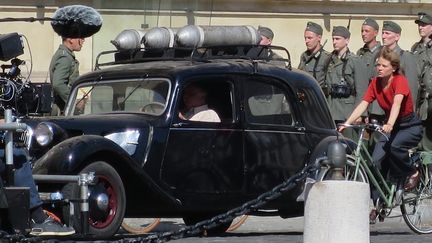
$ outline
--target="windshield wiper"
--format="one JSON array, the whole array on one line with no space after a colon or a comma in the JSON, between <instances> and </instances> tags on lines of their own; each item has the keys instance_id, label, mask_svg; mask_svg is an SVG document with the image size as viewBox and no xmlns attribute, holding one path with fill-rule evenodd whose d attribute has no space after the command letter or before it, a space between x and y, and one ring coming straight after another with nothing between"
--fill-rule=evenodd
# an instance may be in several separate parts
<instances>
[{"instance_id":1,"label":"windshield wiper","mask_svg":"<svg viewBox=\"0 0 432 243\"><path fill-rule=\"evenodd\" d=\"M87 98L91 92L95 87L102 79L102 75L101 75L96 79L94 80L95 82L93 86L86 92L84 94L80 100L77 101L79 102L76 102L74 106L76 106L76 104L78 104Z\"/></svg>"},{"instance_id":2,"label":"windshield wiper","mask_svg":"<svg viewBox=\"0 0 432 243\"><path fill-rule=\"evenodd\" d=\"M123 101L119 102L119 106L123 106L128 99L138 88L142 86L142 83L141 82L139 83L133 88L131 92L128 93L126 97L125 97Z\"/></svg>"}]
</instances>

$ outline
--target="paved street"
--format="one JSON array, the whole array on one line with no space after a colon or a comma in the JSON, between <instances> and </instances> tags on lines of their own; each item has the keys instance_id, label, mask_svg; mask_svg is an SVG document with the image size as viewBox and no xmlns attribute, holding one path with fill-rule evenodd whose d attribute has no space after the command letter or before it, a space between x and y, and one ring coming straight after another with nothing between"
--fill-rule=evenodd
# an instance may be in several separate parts
<instances>
[{"instance_id":1,"label":"paved street","mask_svg":"<svg viewBox=\"0 0 432 243\"><path fill-rule=\"evenodd\" d=\"M302 235L303 229L303 217L288 219L282 219L278 217L258 217L250 216L242 226L233 232L217 237L194 237L171 241L169 242L178 243L187 243L191 242L200 243L209 243L226 242L241 243L245 242L252 243L261 243L265 242L280 243L284 242L302 243L303 239ZM393 218L387 218L385 222L371 225L370 238L372 243L391 243L398 242L421 243L432 242L432 235L418 235L413 233L405 224L402 218L397 216L398 212L392 214ZM155 229L156 232L161 232L178 229L183 226L181 219L162 219L161 223Z\"/></svg>"}]
</instances>

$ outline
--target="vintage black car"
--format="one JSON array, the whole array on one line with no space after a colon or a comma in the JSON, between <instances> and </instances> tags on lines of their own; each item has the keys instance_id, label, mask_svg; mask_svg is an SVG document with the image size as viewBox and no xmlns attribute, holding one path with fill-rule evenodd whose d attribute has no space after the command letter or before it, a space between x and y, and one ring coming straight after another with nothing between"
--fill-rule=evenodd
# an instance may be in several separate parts
<instances>
[{"instance_id":1,"label":"vintage black car","mask_svg":"<svg viewBox=\"0 0 432 243\"><path fill-rule=\"evenodd\" d=\"M327 144L336 138L336 128L331 116L324 96L316 80L306 73L292 69L289 63L276 63L261 55L250 54L254 47L231 47L227 49L219 48L206 48L191 50L168 49L157 51L114 52L115 60L97 64L99 70L84 75L74 84L64 117L49 117L22 119L29 127L27 134L31 135L28 145L30 153L34 160L34 174L72 174L94 171L98 178L98 183L90 188L90 232L99 238L108 237L116 233L124 217L181 217L188 224L225 212L253 198L279 184L325 153ZM181 114L186 107L184 91L193 85L205 92L208 108L216 113L220 121L186 120ZM271 214L283 217L297 216L303 214L303 203L295 200L302 190L300 183L295 189L250 214ZM56 185L46 183L38 185L40 191L60 191L65 198L77 198L78 190L76 184ZM219 230L225 230L228 224L219 226Z\"/></svg>"}]
</instances>

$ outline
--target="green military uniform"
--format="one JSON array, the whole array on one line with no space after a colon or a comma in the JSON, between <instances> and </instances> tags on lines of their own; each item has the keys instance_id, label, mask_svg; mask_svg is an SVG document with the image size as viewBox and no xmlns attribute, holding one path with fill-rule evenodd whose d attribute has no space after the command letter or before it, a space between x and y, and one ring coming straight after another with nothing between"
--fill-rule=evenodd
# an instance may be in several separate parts
<instances>
[{"instance_id":1,"label":"green military uniform","mask_svg":"<svg viewBox=\"0 0 432 243\"><path fill-rule=\"evenodd\" d=\"M417 64L417 59L411 52L402 50L396 42L395 46L392 50L398 54L400 58L400 66L401 70L405 76L408 80L410 89L413 97L413 102L416 103L418 94L419 80L419 70ZM383 21L383 30L390 31L394 33L400 34L402 29L398 24L392 21Z\"/></svg>"},{"instance_id":2,"label":"green military uniform","mask_svg":"<svg viewBox=\"0 0 432 243\"><path fill-rule=\"evenodd\" d=\"M368 86L368 73L365 64L361 61L359 57L348 51L340 58L338 58L337 54L333 53L327 66L326 77L325 81L330 90L330 94L328 97L328 103L334 120L342 122L346 120L355 108L361 101ZM335 91L338 85L345 85L349 87L351 91L347 97L340 97Z\"/></svg>"},{"instance_id":3,"label":"green military uniform","mask_svg":"<svg viewBox=\"0 0 432 243\"><path fill-rule=\"evenodd\" d=\"M425 46L421 43L416 43L411 50L418 57L418 61L419 67L421 71L420 82L421 86L421 90L417 108L419 115L422 120L424 128L424 134L420 144L421 149L429 151L432 150L432 41L429 41Z\"/></svg>"},{"instance_id":4,"label":"green military uniform","mask_svg":"<svg viewBox=\"0 0 432 243\"><path fill-rule=\"evenodd\" d=\"M403 70L404 74L408 80L410 89L413 97L413 102L416 103L418 94L419 82L419 73L417 63L417 59L411 52L402 50L398 45L392 50L394 51L400 55L400 61L401 70Z\"/></svg>"},{"instance_id":5,"label":"green military uniform","mask_svg":"<svg viewBox=\"0 0 432 243\"><path fill-rule=\"evenodd\" d=\"M312 53L308 51L303 52L300 58L300 63L298 67L298 69L308 72L310 74L317 80L324 92L328 92L324 89L326 89L325 84L325 71L324 69L327 62L331 55L330 53L326 51L321 48L318 52Z\"/></svg>"},{"instance_id":6,"label":"green military uniform","mask_svg":"<svg viewBox=\"0 0 432 243\"><path fill-rule=\"evenodd\" d=\"M305 71L312 75L318 82L323 90L325 94L328 94L328 90L325 84L325 65L327 64L331 54L323 49L323 45L321 45L319 50L312 53L309 49L302 53L299 64L298 69ZM323 31L322 27L319 24L309 21L306 26L305 31L305 35L307 31L314 33L317 37L321 38Z\"/></svg>"},{"instance_id":7,"label":"green military uniform","mask_svg":"<svg viewBox=\"0 0 432 243\"><path fill-rule=\"evenodd\" d=\"M53 88L54 102L62 112L64 110L70 91L71 86L74 81L78 78L79 74L79 62L75 57L74 53L65 46L61 44L58 49L53 56L50 65L49 69L50 73L50 81Z\"/></svg>"},{"instance_id":8,"label":"green military uniform","mask_svg":"<svg viewBox=\"0 0 432 243\"><path fill-rule=\"evenodd\" d=\"M418 100L417 99L418 105L417 110L419 115L422 120L424 129L423 137L419 145L420 148L427 151L432 151L432 40L430 40L426 43L423 43L421 39L420 41L415 43L411 48L411 52L417 57L420 76L420 90ZM427 24L432 24L432 16L424 13L419 13L418 19L415 22L418 24L420 22Z\"/></svg>"},{"instance_id":9,"label":"green military uniform","mask_svg":"<svg viewBox=\"0 0 432 243\"><path fill-rule=\"evenodd\" d=\"M381 43L378 42L377 45L370 49L365 45L357 51L357 55L358 55L360 59L366 66L367 70L367 74L369 83L371 79L377 75L375 64L376 64L376 59L378 58L379 52L381 49ZM375 101L369 106L368 111L371 116L371 118L382 118L385 114L381 107L378 105L377 101Z\"/></svg>"}]
</instances>

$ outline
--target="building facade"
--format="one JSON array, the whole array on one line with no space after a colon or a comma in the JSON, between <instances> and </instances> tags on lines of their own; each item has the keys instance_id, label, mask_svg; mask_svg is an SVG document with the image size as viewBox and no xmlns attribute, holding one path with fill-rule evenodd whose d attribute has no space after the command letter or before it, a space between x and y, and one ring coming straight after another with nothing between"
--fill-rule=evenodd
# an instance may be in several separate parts
<instances>
[{"instance_id":1,"label":"building facade","mask_svg":"<svg viewBox=\"0 0 432 243\"><path fill-rule=\"evenodd\" d=\"M16 32L26 37L24 54L18 57L25 60L28 66L32 64L31 81L36 82L42 82L48 80L48 69L51 57L62 40L52 29L49 21L21 22L7 21L3 18L51 17L58 7L75 4L86 5L94 8L102 15L103 25L100 31L92 37L87 38L82 51L75 54L80 62L80 73L92 71L97 54L103 51L116 49L110 42L124 29L146 29L156 27L168 27L175 28L187 25L250 25L256 28L260 25L270 27L275 33L273 44L285 47L289 50L294 68L298 65L300 55L305 49L303 37L303 31L308 21L313 21L322 25L324 29L323 40L327 40L325 49L332 50L331 31L333 27L338 25L349 26L352 34L349 46L351 50L355 51L363 45L360 33L361 24L366 17L376 18L380 26L384 20L392 20L400 24L403 29L400 44L403 49L409 49L413 43L419 40L417 26L414 22L418 12L425 12L432 13L432 0L344 0L219 0L82 0L73 1L59 0L26 0L14 1L2 0L0 4L0 25L1 33L7 33ZM27 70L22 68L23 75Z\"/></svg>"}]
</instances>

